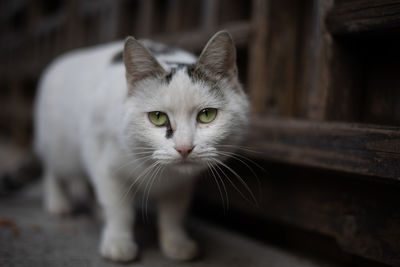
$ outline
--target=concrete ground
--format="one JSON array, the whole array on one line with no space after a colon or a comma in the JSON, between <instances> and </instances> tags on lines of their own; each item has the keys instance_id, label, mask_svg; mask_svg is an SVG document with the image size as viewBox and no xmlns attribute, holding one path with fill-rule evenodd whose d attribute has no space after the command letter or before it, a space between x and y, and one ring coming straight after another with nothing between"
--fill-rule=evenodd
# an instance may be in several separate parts
<instances>
[{"instance_id":1,"label":"concrete ground","mask_svg":"<svg viewBox=\"0 0 400 267\"><path fill-rule=\"evenodd\" d=\"M328 266L328 265L312 261L269 246L198 220L191 220L190 225L194 238L198 240L202 249L202 256L195 262L177 263L167 259L161 254L157 246L155 231L153 223L141 224L136 227L137 238L141 249L140 260L127 264L112 263L100 257L97 250L99 242L99 237L101 222L93 216L86 215L64 218L54 218L44 212L41 206L40 186L33 184L10 196L0 198L0 266L5 267L21 266L38 267L44 267L48 266L55 267L76 267L83 266L87 267L126 266L157 266L170 267L175 266L184 267L188 266L219 267L229 266L234 267L243 266L247 267L266 266L273 267L277 266L281 267L292 266L305 267Z\"/></svg>"}]
</instances>

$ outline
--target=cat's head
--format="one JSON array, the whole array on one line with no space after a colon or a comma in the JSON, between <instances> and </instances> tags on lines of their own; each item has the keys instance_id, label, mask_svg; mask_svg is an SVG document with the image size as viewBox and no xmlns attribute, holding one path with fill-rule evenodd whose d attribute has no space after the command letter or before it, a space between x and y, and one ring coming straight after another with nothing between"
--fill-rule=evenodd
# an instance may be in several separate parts
<instances>
[{"instance_id":1,"label":"cat's head","mask_svg":"<svg viewBox=\"0 0 400 267\"><path fill-rule=\"evenodd\" d=\"M244 133L248 122L249 105L248 100L238 80L236 62L236 51L231 36L225 30L215 34L209 41L196 62L179 68L174 68L167 71L148 50L139 42L131 37L126 40L124 50L124 60L128 89L124 127L124 137L126 146L139 157L145 157L180 170L189 170L217 163L227 156L234 150Z\"/></svg>"}]
</instances>

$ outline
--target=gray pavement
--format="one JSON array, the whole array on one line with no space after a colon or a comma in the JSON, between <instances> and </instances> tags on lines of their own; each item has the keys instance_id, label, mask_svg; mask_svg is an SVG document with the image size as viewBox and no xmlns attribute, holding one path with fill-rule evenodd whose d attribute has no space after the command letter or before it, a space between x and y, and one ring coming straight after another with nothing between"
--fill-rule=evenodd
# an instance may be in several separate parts
<instances>
[{"instance_id":1,"label":"gray pavement","mask_svg":"<svg viewBox=\"0 0 400 267\"><path fill-rule=\"evenodd\" d=\"M141 249L140 257L138 261L127 264L112 263L101 258L97 252L101 222L90 215L80 215L72 217L55 218L45 213L41 206L40 188L37 184L28 187L10 196L0 198L0 267L7 267L17 266L42 267L50 266L75 267L81 266L94 267L119 266L150 266L155 267L159 266L168 267L176 266L183 267L190 266L221 267L225 266L236 267L243 266L248 267L267 266L271 267L278 266L282 267L289 266L310 267L323 266L327 265L308 260L269 246L198 220L190 220L190 225L194 238L198 240L202 249L202 256L195 262L177 263L167 259L161 254L157 246L155 230L151 222L146 224L142 223L136 227L137 238Z\"/></svg>"}]
</instances>

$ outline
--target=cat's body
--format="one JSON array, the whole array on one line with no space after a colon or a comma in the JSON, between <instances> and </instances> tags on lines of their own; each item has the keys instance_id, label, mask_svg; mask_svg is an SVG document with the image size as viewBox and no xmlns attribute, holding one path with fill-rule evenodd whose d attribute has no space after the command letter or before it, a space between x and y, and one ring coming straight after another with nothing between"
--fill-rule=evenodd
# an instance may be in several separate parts
<instances>
[{"instance_id":1,"label":"cat's body","mask_svg":"<svg viewBox=\"0 0 400 267\"><path fill-rule=\"evenodd\" d=\"M211 40L198 61L192 54L177 49L171 50L164 46L149 42L143 43L149 50L132 38L126 39L124 51L124 63L116 61L124 45L122 41L69 53L58 59L47 69L40 82L35 114L35 148L44 163L45 173L45 206L51 213L68 213L71 207L63 184L74 177L88 177L94 187L97 198L104 210L105 222L100 249L103 256L118 261L130 260L136 257L137 249L132 231L134 219L132 197L138 192L158 200L158 212L161 247L167 256L174 259L185 260L193 258L197 252L197 246L186 234L183 228L184 215L189 202L195 177L210 164L214 164L223 159L222 151L229 152L240 139L247 121L248 102L237 80L234 49L230 36L222 31ZM215 109L217 113L212 121L206 123L199 121L200 112L210 112ZM167 118L163 125L156 126L161 115ZM150 120L155 113L159 116ZM148 51L152 51L156 59Z\"/></svg>"}]
</instances>

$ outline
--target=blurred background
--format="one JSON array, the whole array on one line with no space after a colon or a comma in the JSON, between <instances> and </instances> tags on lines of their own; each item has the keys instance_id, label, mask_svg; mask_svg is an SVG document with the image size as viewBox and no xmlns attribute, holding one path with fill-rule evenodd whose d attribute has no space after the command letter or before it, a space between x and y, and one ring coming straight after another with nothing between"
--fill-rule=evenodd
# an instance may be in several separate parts
<instances>
[{"instance_id":1,"label":"blurred background","mask_svg":"<svg viewBox=\"0 0 400 267\"><path fill-rule=\"evenodd\" d=\"M346 265L377 266L386 264L400 266L400 127L400 1L392 0L191 0L0 0L0 173L3 193L10 192L29 182L39 171L25 166L31 159L32 109L37 83L43 69L57 56L72 49L122 39L129 35L139 38L149 38L199 53L209 38L218 30L227 29L232 35L237 46L239 74L251 101L253 110L251 130L245 145L256 152L242 151L243 156L261 166L264 171L248 162L259 178L258 182L245 166L235 168L254 190L260 202L258 206L247 203L234 189L230 188L231 210L221 217L221 202L215 184L201 183L194 205L195 213L253 237L294 252ZM28 168L32 175L25 176L24 168ZM231 166L242 165L232 161Z\"/></svg>"}]
</instances>

